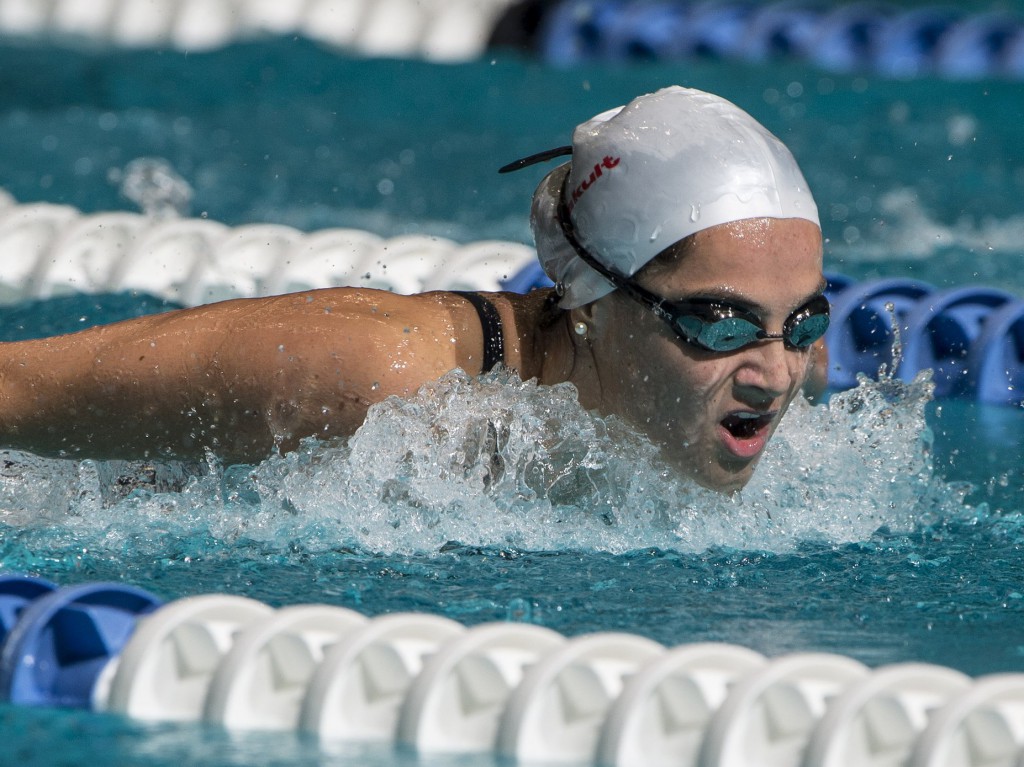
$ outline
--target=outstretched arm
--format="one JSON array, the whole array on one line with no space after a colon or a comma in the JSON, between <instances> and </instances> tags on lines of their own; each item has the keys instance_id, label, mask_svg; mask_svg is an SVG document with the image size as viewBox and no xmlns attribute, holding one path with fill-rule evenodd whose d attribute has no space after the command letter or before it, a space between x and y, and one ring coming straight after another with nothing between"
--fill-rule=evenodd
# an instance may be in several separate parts
<instances>
[{"instance_id":1,"label":"outstretched arm","mask_svg":"<svg viewBox=\"0 0 1024 767\"><path fill-rule=\"evenodd\" d=\"M198 456L208 447L228 460L249 461L264 458L276 444L288 450L306 436L350 435L361 423L369 406L391 394L406 395L460 363L450 339L456 334L442 294L405 297L375 291L338 289L262 299L239 300L130 320L58 337L0 345L0 444L41 454L96 457Z\"/></svg>"}]
</instances>

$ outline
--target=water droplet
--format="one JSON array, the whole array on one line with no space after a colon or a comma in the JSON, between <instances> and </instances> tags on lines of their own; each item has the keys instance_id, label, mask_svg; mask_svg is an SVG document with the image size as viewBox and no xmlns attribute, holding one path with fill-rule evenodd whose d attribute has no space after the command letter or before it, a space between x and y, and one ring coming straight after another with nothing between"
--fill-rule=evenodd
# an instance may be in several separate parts
<instances>
[{"instance_id":1,"label":"water droplet","mask_svg":"<svg viewBox=\"0 0 1024 767\"><path fill-rule=\"evenodd\" d=\"M143 157L132 161L122 170L121 194L138 205L144 214L158 218L174 218L186 216L193 196L193 188L163 159Z\"/></svg>"},{"instance_id":2,"label":"water droplet","mask_svg":"<svg viewBox=\"0 0 1024 767\"><path fill-rule=\"evenodd\" d=\"M697 222L700 217L700 207L697 203L691 206L690 219L691 222Z\"/></svg>"},{"instance_id":3,"label":"water droplet","mask_svg":"<svg viewBox=\"0 0 1024 767\"><path fill-rule=\"evenodd\" d=\"M506 620L514 622L528 623L532 621L533 615L533 611L531 603L524 599L520 598L513 598L508 604L507 609Z\"/></svg>"}]
</instances>

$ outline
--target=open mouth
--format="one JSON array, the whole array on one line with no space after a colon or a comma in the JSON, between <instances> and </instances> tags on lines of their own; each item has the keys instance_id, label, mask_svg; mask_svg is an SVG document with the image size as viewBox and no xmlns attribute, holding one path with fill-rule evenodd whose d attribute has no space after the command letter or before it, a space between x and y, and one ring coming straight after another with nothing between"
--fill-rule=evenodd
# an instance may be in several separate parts
<instances>
[{"instance_id":1,"label":"open mouth","mask_svg":"<svg viewBox=\"0 0 1024 767\"><path fill-rule=\"evenodd\" d=\"M754 438L770 424L773 418L773 414L760 414L748 412L738 412L727 415L721 422L724 428L735 438L739 440L748 440Z\"/></svg>"},{"instance_id":2,"label":"open mouth","mask_svg":"<svg viewBox=\"0 0 1024 767\"><path fill-rule=\"evenodd\" d=\"M720 422L720 433L728 450L738 457L749 459L761 452L768 440L770 426L775 416L775 413L758 413L746 411L736 411L725 416Z\"/></svg>"}]
</instances>

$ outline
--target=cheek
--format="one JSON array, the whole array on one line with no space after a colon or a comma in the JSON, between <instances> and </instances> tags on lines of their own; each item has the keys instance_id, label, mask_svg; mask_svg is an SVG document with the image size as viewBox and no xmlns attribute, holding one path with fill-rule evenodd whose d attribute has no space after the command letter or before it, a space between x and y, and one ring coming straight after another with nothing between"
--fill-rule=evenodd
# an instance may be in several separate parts
<instances>
[{"instance_id":1,"label":"cheek","mask_svg":"<svg viewBox=\"0 0 1024 767\"><path fill-rule=\"evenodd\" d=\"M678 373L681 383L685 386L699 399L708 400L717 395L727 383L733 371L727 365L714 361L700 361L686 358L679 368Z\"/></svg>"},{"instance_id":2,"label":"cheek","mask_svg":"<svg viewBox=\"0 0 1024 767\"><path fill-rule=\"evenodd\" d=\"M729 370L719 362L695 360L674 341L660 337L656 343L637 344L632 351L630 367L635 367L633 396L640 392L646 393L639 404L655 411L660 418L690 425L702 419L719 393L727 384Z\"/></svg>"},{"instance_id":3,"label":"cheek","mask_svg":"<svg viewBox=\"0 0 1024 767\"><path fill-rule=\"evenodd\" d=\"M673 337L669 337L663 330L660 322L646 311L627 304L619 312L611 326L611 333L602 340L599 365L604 409L625 416L636 424L651 429L654 423L664 424L660 429L686 429L702 420L727 382L732 369L722 360L697 359Z\"/></svg>"}]
</instances>

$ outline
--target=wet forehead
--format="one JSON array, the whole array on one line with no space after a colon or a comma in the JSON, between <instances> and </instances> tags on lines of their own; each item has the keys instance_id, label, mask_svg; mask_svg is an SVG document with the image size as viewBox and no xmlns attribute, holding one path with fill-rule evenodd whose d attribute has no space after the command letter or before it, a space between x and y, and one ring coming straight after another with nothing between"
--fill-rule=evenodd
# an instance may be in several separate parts
<instances>
[{"instance_id":1,"label":"wet forehead","mask_svg":"<svg viewBox=\"0 0 1024 767\"><path fill-rule=\"evenodd\" d=\"M715 227L697 234L673 264L673 268L658 275L648 287L665 297L691 298L697 296L728 299L766 310L793 308L821 290L822 278L821 231L811 223L800 219L751 219Z\"/></svg>"}]
</instances>

